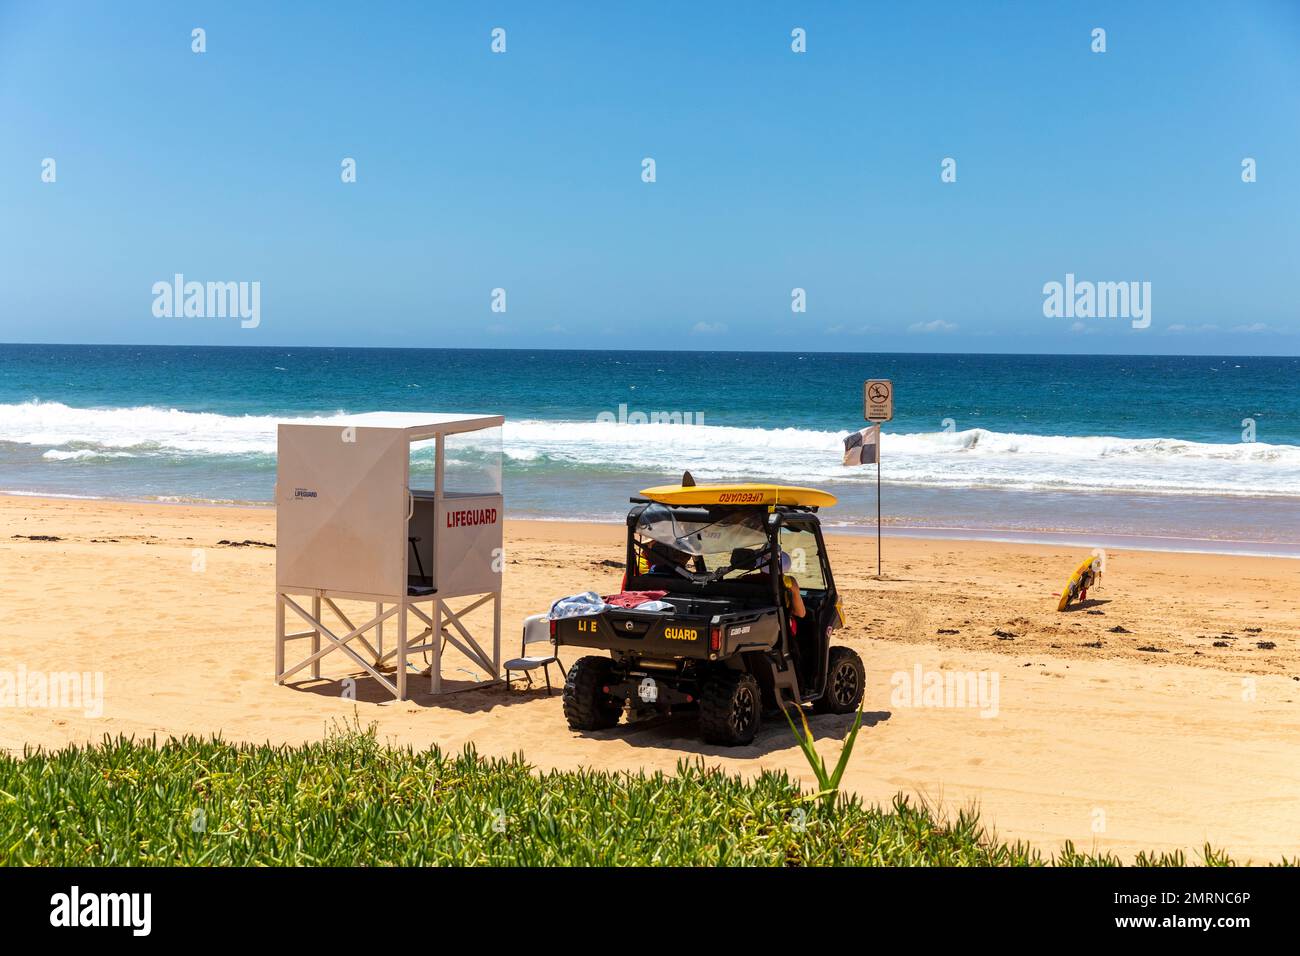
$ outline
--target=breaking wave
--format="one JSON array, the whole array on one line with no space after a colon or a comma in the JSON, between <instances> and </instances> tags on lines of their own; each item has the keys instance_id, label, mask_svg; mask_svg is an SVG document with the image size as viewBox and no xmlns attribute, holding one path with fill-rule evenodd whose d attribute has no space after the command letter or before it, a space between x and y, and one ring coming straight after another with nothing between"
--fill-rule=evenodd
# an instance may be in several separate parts
<instances>
[{"instance_id":1,"label":"breaking wave","mask_svg":"<svg viewBox=\"0 0 1300 956\"><path fill-rule=\"evenodd\" d=\"M1137 438L1020 434L973 429L930 433L884 433L882 474L887 482L921 486L1251 496L1300 496L1300 446L1257 443L1204 443L1167 437ZM840 463L843 429L775 428L508 419L500 436L509 474L592 471L676 474L686 468L702 479L766 479L818 483L874 481L874 468L844 468ZM230 469L242 462L263 471L275 457L276 425L282 422L329 424L347 417L341 414L289 417L192 412L155 406L124 408L73 408L59 402L34 402L0 405L0 463L16 453L35 454L52 469L67 465L131 467L131 459L205 461ZM468 441L451 452L471 459L484 450ZM394 423L412 416L393 415Z\"/></svg>"}]
</instances>

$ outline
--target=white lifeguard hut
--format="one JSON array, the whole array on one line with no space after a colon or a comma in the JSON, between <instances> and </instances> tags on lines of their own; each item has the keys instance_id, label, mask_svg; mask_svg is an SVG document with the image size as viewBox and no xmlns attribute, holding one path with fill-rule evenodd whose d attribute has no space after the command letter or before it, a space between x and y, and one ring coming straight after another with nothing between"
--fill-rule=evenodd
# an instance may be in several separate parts
<instances>
[{"instance_id":1,"label":"white lifeguard hut","mask_svg":"<svg viewBox=\"0 0 1300 956\"><path fill-rule=\"evenodd\" d=\"M416 652L427 665L431 694L443 693L443 650L450 643L483 676L469 687L499 680L501 653L501 586L503 555L503 499L501 491L501 415L475 415L370 413L331 420L326 424L282 424L278 425L275 680L281 684L309 666L312 678L321 678L321 659L338 650L399 700L407 699L409 656ZM471 633L465 617L491 603L491 653ZM310 640L311 653L286 667L287 643ZM339 602L363 602L364 623L354 624ZM308 629L286 633L286 610L305 620ZM384 623L394 621L396 646L384 649ZM333 631L322 620L325 608L342 624ZM431 480L432 488L414 488L412 474ZM412 638L407 629L411 615L420 631ZM472 600L455 611L448 602L464 598Z\"/></svg>"}]
</instances>

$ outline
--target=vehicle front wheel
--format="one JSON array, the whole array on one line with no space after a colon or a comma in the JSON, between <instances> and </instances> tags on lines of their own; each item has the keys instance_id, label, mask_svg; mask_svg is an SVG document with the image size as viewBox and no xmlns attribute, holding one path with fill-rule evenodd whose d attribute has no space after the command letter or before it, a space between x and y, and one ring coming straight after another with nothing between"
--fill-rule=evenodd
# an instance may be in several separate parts
<instances>
[{"instance_id":1,"label":"vehicle front wheel","mask_svg":"<svg viewBox=\"0 0 1300 956\"><path fill-rule=\"evenodd\" d=\"M746 672L726 671L704 682L699 703L700 732L706 741L731 746L742 746L753 742L761 719L761 691L755 678Z\"/></svg>"},{"instance_id":2,"label":"vehicle front wheel","mask_svg":"<svg viewBox=\"0 0 1300 956\"><path fill-rule=\"evenodd\" d=\"M611 681L613 672L611 659L594 656L585 656L574 662L567 675L562 696L563 711L570 728L577 730L597 730L611 728L617 724L622 711L622 704L603 690Z\"/></svg>"},{"instance_id":3,"label":"vehicle front wheel","mask_svg":"<svg viewBox=\"0 0 1300 956\"><path fill-rule=\"evenodd\" d=\"M830 647L826 688L822 696L814 701L814 712L843 714L856 711L862 700L865 688L865 669L860 657L854 650L841 646Z\"/></svg>"}]
</instances>

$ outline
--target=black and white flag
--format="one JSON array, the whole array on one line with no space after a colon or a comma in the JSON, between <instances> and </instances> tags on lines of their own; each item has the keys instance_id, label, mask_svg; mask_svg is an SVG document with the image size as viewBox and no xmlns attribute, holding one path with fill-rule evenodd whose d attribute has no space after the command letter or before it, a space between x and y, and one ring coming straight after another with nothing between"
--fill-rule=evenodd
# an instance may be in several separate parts
<instances>
[{"instance_id":1,"label":"black and white flag","mask_svg":"<svg viewBox=\"0 0 1300 956\"><path fill-rule=\"evenodd\" d=\"M880 439L880 432L879 425L874 425L844 437L844 450L843 464L847 466L873 464L878 462Z\"/></svg>"}]
</instances>

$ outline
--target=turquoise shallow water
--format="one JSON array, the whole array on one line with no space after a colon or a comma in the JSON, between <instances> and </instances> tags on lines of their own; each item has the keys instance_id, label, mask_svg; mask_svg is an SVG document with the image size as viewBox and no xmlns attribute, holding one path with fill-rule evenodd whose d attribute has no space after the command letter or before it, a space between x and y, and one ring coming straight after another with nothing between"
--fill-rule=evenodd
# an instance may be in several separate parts
<instances>
[{"instance_id":1,"label":"turquoise shallow water","mask_svg":"<svg viewBox=\"0 0 1300 956\"><path fill-rule=\"evenodd\" d=\"M0 492L264 502L272 496L275 422L367 411L501 412L509 419L500 436L508 510L516 516L617 520L631 492L689 469L702 479L781 480L821 485L842 497L829 519L856 529L875 514L875 469L845 469L839 461L841 435L862 425L861 388L867 376L894 379L897 411L883 439L884 511L891 526L978 534L1125 536L1226 549L1288 551L1300 546L1300 358L1054 356L231 348L1 345L0 350ZM469 465L475 449L458 451Z\"/></svg>"}]
</instances>

